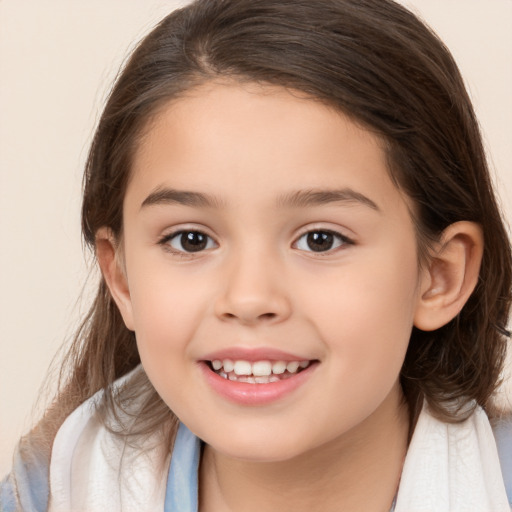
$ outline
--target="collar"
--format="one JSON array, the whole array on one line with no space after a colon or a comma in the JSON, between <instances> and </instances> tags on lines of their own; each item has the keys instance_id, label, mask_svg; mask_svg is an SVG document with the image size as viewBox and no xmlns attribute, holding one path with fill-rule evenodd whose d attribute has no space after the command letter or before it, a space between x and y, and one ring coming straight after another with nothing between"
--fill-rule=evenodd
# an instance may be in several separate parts
<instances>
[{"instance_id":1,"label":"collar","mask_svg":"<svg viewBox=\"0 0 512 512\"><path fill-rule=\"evenodd\" d=\"M198 474L201 449L201 442L184 424L180 423L174 445L168 477L166 490L164 512L196 512L198 509Z\"/></svg>"}]
</instances>

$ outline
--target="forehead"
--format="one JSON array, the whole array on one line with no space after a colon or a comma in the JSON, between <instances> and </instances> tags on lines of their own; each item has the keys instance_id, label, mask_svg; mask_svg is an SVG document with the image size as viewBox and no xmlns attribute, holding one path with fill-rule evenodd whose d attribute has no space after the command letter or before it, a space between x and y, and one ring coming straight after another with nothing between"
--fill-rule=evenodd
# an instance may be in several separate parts
<instances>
[{"instance_id":1,"label":"forehead","mask_svg":"<svg viewBox=\"0 0 512 512\"><path fill-rule=\"evenodd\" d=\"M379 202L394 202L400 194L389 176L384 142L375 134L357 124L341 113L307 97L302 93L272 86L232 83L208 83L191 91L184 96L165 105L148 124L133 159L132 176L126 199L134 199L142 203L147 194L159 186L197 190L227 199L244 201L244 194L251 196L268 196L269 200L298 188L315 189L349 187L363 190L379 198Z\"/></svg>"}]
</instances>

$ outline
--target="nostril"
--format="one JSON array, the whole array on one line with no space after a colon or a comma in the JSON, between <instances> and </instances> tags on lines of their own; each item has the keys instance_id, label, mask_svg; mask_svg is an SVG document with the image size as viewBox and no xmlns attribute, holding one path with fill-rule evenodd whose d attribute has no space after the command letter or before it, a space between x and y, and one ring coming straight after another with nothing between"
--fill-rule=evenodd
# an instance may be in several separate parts
<instances>
[{"instance_id":1,"label":"nostril","mask_svg":"<svg viewBox=\"0 0 512 512\"><path fill-rule=\"evenodd\" d=\"M265 320L271 320L275 318L276 318L277 315L274 313L265 313L260 315L259 314L259 318Z\"/></svg>"},{"instance_id":2,"label":"nostril","mask_svg":"<svg viewBox=\"0 0 512 512\"><path fill-rule=\"evenodd\" d=\"M229 321L237 320L243 323L263 322L267 322L272 321L280 316L276 313L270 312L257 315L249 315L241 313L240 314L236 314L229 312L225 312L222 316L223 319Z\"/></svg>"},{"instance_id":3,"label":"nostril","mask_svg":"<svg viewBox=\"0 0 512 512\"><path fill-rule=\"evenodd\" d=\"M267 323L272 323L285 320L291 314L291 306L285 297L261 297L256 295L242 296L237 296L226 294L218 299L214 306L215 315L223 321L230 322L240 322L244 324Z\"/></svg>"}]
</instances>

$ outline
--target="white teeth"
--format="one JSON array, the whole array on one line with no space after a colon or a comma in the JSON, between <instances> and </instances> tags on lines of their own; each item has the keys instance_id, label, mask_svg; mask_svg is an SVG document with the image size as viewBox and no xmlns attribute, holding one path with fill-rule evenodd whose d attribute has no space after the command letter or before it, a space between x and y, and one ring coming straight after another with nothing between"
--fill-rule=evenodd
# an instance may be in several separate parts
<instances>
[{"instance_id":1,"label":"white teeth","mask_svg":"<svg viewBox=\"0 0 512 512\"><path fill-rule=\"evenodd\" d=\"M252 364L252 374L255 376L268 376L272 374L272 364L268 361L259 361Z\"/></svg>"},{"instance_id":2,"label":"white teeth","mask_svg":"<svg viewBox=\"0 0 512 512\"><path fill-rule=\"evenodd\" d=\"M286 367L287 371L291 373L293 373L297 372L300 363L298 362L289 362Z\"/></svg>"},{"instance_id":3,"label":"white teeth","mask_svg":"<svg viewBox=\"0 0 512 512\"><path fill-rule=\"evenodd\" d=\"M234 362L229 359L224 359L223 362L224 371L227 373L233 371L234 367Z\"/></svg>"},{"instance_id":4,"label":"white teeth","mask_svg":"<svg viewBox=\"0 0 512 512\"><path fill-rule=\"evenodd\" d=\"M252 373L252 364L246 361L235 361L233 370L236 375L251 375Z\"/></svg>"},{"instance_id":5,"label":"white teeth","mask_svg":"<svg viewBox=\"0 0 512 512\"><path fill-rule=\"evenodd\" d=\"M286 363L282 361L278 361L278 362L273 363L272 368L272 373L277 375L280 374L284 373L286 371L287 365Z\"/></svg>"},{"instance_id":6,"label":"white teeth","mask_svg":"<svg viewBox=\"0 0 512 512\"><path fill-rule=\"evenodd\" d=\"M255 377L247 376L241 376L237 378L238 383L239 382L243 382L253 384L256 384Z\"/></svg>"},{"instance_id":7,"label":"white teeth","mask_svg":"<svg viewBox=\"0 0 512 512\"><path fill-rule=\"evenodd\" d=\"M274 382L297 372L298 370L307 368L310 364L310 360L292 361L287 362L283 361L271 362L267 360L257 361L252 363L245 360L237 360L226 359L222 360L211 360L211 368L218 373L221 377L231 380L236 380L244 382L263 383ZM250 380L237 378L243 376L250 377ZM283 377L276 377L279 375Z\"/></svg>"}]
</instances>

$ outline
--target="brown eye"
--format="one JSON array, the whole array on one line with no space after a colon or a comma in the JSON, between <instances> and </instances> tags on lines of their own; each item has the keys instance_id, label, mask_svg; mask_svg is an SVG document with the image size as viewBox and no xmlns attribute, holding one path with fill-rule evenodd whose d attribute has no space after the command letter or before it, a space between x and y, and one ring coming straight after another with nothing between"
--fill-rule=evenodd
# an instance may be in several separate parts
<instances>
[{"instance_id":1,"label":"brown eye","mask_svg":"<svg viewBox=\"0 0 512 512\"><path fill-rule=\"evenodd\" d=\"M199 231L181 231L174 234L168 239L167 243L176 251L189 253L198 252L214 247L216 245L209 236Z\"/></svg>"},{"instance_id":2,"label":"brown eye","mask_svg":"<svg viewBox=\"0 0 512 512\"><path fill-rule=\"evenodd\" d=\"M317 230L315 231L311 231L306 233L299 238L295 245L297 249L309 252L326 252L339 247L343 245L351 243L351 241L342 235L333 231L321 230Z\"/></svg>"}]
</instances>

